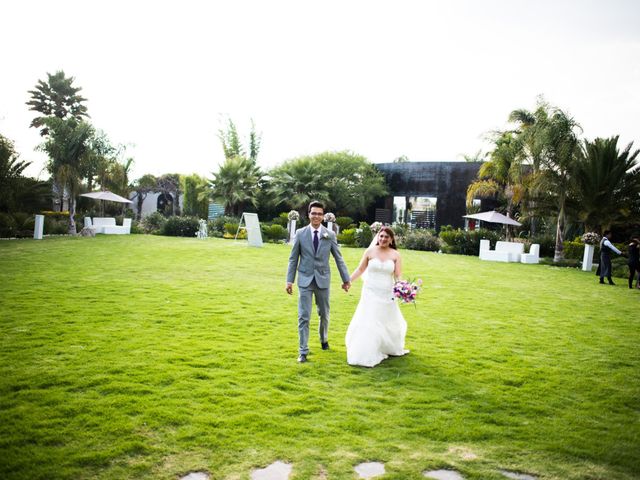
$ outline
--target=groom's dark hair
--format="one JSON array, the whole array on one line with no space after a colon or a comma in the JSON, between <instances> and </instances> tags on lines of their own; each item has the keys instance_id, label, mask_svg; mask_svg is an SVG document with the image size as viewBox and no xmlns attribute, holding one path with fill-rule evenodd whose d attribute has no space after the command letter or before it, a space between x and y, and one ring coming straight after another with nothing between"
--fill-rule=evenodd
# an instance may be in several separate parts
<instances>
[{"instance_id":1,"label":"groom's dark hair","mask_svg":"<svg viewBox=\"0 0 640 480\"><path fill-rule=\"evenodd\" d=\"M324 211L324 206L321 202L317 201L311 201L308 207L308 213L310 213L313 207L320 208Z\"/></svg>"}]
</instances>

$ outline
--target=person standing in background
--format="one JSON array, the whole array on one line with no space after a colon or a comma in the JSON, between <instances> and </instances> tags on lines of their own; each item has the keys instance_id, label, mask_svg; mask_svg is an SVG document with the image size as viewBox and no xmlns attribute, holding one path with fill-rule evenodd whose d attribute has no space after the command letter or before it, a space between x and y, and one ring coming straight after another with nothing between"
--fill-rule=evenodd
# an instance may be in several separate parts
<instances>
[{"instance_id":1,"label":"person standing in background","mask_svg":"<svg viewBox=\"0 0 640 480\"><path fill-rule=\"evenodd\" d=\"M630 242L628 248L628 258L629 274L628 283L629 289L633 289L633 282L636 272L638 272L638 279L636 282L636 288L640 288L640 238L636 237L633 237Z\"/></svg>"},{"instance_id":2,"label":"person standing in background","mask_svg":"<svg viewBox=\"0 0 640 480\"><path fill-rule=\"evenodd\" d=\"M611 252L616 252L619 256L622 252L615 247L610 241L612 234L610 230L605 230L600 245L600 284L605 284L604 279L606 276L610 285L615 285L612 279L612 275Z\"/></svg>"}]
</instances>

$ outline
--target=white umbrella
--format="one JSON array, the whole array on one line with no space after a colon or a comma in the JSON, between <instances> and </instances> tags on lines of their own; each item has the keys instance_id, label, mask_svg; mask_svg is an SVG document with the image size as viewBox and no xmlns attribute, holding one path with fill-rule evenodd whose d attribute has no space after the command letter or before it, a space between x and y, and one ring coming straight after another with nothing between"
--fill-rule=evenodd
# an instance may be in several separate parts
<instances>
[{"instance_id":1,"label":"white umbrella","mask_svg":"<svg viewBox=\"0 0 640 480\"><path fill-rule=\"evenodd\" d=\"M492 223L497 223L501 224L517 226L523 225L507 216L495 211L488 211L475 214L467 215L463 216L463 218L473 219L487 222Z\"/></svg>"},{"instance_id":2,"label":"white umbrella","mask_svg":"<svg viewBox=\"0 0 640 480\"><path fill-rule=\"evenodd\" d=\"M123 203L133 203L132 201L113 193L109 191L100 191L96 192L92 192L79 195L100 200L106 200L118 202Z\"/></svg>"},{"instance_id":3,"label":"white umbrella","mask_svg":"<svg viewBox=\"0 0 640 480\"><path fill-rule=\"evenodd\" d=\"M98 192L93 192L81 194L80 196L84 196L90 198L101 200L100 205L100 214L104 216L104 206L103 202L104 200L117 202L122 203L133 203L132 201L113 193L109 191L96 191Z\"/></svg>"}]
</instances>

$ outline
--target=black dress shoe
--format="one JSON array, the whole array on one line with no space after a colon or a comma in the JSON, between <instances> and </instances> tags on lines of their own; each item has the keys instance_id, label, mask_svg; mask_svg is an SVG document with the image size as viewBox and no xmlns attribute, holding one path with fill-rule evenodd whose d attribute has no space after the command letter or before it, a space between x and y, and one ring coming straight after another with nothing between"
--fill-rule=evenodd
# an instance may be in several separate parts
<instances>
[{"instance_id":1,"label":"black dress shoe","mask_svg":"<svg viewBox=\"0 0 640 480\"><path fill-rule=\"evenodd\" d=\"M321 344L322 350L329 350L329 343L327 342L322 342Z\"/></svg>"},{"instance_id":2,"label":"black dress shoe","mask_svg":"<svg viewBox=\"0 0 640 480\"><path fill-rule=\"evenodd\" d=\"M299 364L300 363L303 363L307 362L307 355L305 354L300 354L297 360Z\"/></svg>"},{"instance_id":3,"label":"black dress shoe","mask_svg":"<svg viewBox=\"0 0 640 480\"><path fill-rule=\"evenodd\" d=\"M614 282L610 280L609 283L609 285L615 285L615 283Z\"/></svg>"}]
</instances>

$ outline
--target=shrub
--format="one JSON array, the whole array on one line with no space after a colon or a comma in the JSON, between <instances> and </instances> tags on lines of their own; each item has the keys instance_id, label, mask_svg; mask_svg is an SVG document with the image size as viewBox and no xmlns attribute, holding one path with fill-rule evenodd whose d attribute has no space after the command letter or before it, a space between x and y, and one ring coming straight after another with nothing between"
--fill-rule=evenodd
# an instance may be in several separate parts
<instances>
[{"instance_id":1,"label":"shrub","mask_svg":"<svg viewBox=\"0 0 640 480\"><path fill-rule=\"evenodd\" d=\"M280 213L278 217L277 217L272 220L272 224L276 224L282 226L286 228L289 222L288 215L289 214L285 212L281 212L283 213Z\"/></svg>"},{"instance_id":2,"label":"shrub","mask_svg":"<svg viewBox=\"0 0 640 480\"><path fill-rule=\"evenodd\" d=\"M627 262L627 258L618 256L612 259L612 276L620 278L628 278L629 272L629 268Z\"/></svg>"},{"instance_id":3,"label":"shrub","mask_svg":"<svg viewBox=\"0 0 640 480\"><path fill-rule=\"evenodd\" d=\"M577 268L581 266L581 261L574 259L565 259L558 262L553 263L553 255L550 257L541 258L539 263L544 265L548 265L558 267Z\"/></svg>"},{"instance_id":4,"label":"shrub","mask_svg":"<svg viewBox=\"0 0 640 480\"><path fill-rule=\"evenodd\" d=\"M164 226L167 220L160 212L154 212L149 215L143 218L143 220L139 223L144 233L151 234L158 234L163 231Z\"/></svg>"},{"instance_id":5,"label":"shrub","mask_svg":"<svg viewBox=\"0 0 640 480\"><path fill-rule=\"evenodd\" d=\"M405 248L413 250L430 251L439 251L441 247L441 240L430 231L425 229L416 229L409 232L405 235L401 237L398 237L402 246Z\"/></svg>"},{"instance_id":6,"label":"shrub","mask_svg":"<svg viewBox=\"0 0 640 480\"><path fill-rule=\"evenodd\" d=\"M14 237L17 231L17 227L15 219L10 215L8 213L0 212L0 237Z\"/></svg>"},{"instance_id":7,"label":"shrub","mask_svg":"<svg viewBox=\"0 0 640 480\"><path fill-rule=\"evenodd\" d=\"M224 232L233 236L235 236L238 230L239 224L240 223L232 222L228 222L224 224Z\"/></svg>"},{"instance_id":8,"label":"shrub","mask_svg":"<svg viewBox=\"0 0 640 480\"><path fill-rule=\"evenodd\" d=\"M19 238L28 238L33 236L35 225L35 217L34 215L22 212L17 212L12 215L15 222L16 227L15 236Z\"/></svg>"},{"instance_id":9,"label":"shrub","mask_svg":"<svg viewBox=\"0 0 640 480\"><path fill-rule=\"evenodd\" d=\"M131 234L142 234L145 232L144 231L141 226L140 222L133 221L131 227Z\"/></svg>"},{"instance_id":10,"label":"shrub","mask_svg":"<svg viewBox=\"0 0 640 480\"><path fill-rule=\"evenodd\" d=\"M365 222L360 222L359 227L355 231L355 244L360 247L367 248L371 244L373 237L373 233L369 225Z\"/></svg>"},{"instance_id":11,"label":"shrub","mask_svg":"<svg viewBox=\"0 0 640 480\"><path fill-rule=\"evenodd\" d=\"M410 230L409 225L405 223L395 223L391 226L394 232L397 237L402 237L406 235Z\"/></svg>"},{"instance_id":12,"label":"shrub","mask_svg":"<svg viewBox=\"0 0 640 480\"><path fill-rule=\"evenodd\" d=\"M336 218L335 223L339 226L341 231L347 229L354 221L351 217L343 216Z\"/></svg>"},{"instance_id":13,"label":"shrub","mask_svg":"<svg viewBox=\"0 0 640 480\"><path fill-rule=\"evenodd\" d=\"M168 218L162 230L163 235L172 236L191 237L195 237L196 232L199 230L199 220L197 217L185 216L173 216Z\"/></svg>"},{"instance_id":14,"label":"shrub","mask_svg":"<svg viewBox=\"0 0 640 480\"><path fill-rule=\"evenodd\" d=\"M466 231L459 229L455 230L443 227L440 232L440 238L444 243L442 250L447 253L470 255L478 255L480 243L480 239L488 239L493 247L501 237L499 233L490 230L482 229L470 231Z\"/></svg>"},{"instance_id":15,"label":"shrub","mask_svg":"<svg viewBox=\"0 0 640 480\"><path fill-rule=\"evenodd\" d=\"M52 211L42 211L41 214L45 216L45 219L62 220L66 220L68 221L69 216L69 212L67 211L62 211L58 212Z\"/></svg>"},{"instance_id":16,"label":"shrub","mask_svg":"<svg viewBox=\"0 0 640 480\"><path fill-rule=\"evenodd\" d=\"M339 244L346 245L351 245L351 246L355 244L355 237L356 229L343 229L339 235L338 233L337 240Z\"/></svg>"},{"instance_id":17,"label":"shrub","mask_svg":"<svg viewBox=\"0 0 640 480\"><path fill-rule=\"evenodd\" d=\"M214 231L219 232L221 237L225 232L224 224L229 223L234 223L239 224L239 218L228 216L222 215L208 222L208 232L210 236L217 236L212 234ZM235 231L233 233L235 236Z\"/></svg>"},{"instance_id":18,"label":"shrub","mask_svg":"<svg viewBox=\"0 0 640 480\"><path fill-rule=\"evenodd\" d=\"M288 232L286 228L279 224L274 224L272 225L263 225L261 229L263 234L268 240L275 241L284 240L287 238Z\"/></svg>"},{"instance_id":19,"label":"shrub","mask_svg":"<svg viewBox=\"0 0 640 480\"><path fill-rule=\"evenodd\" d=\"M535 243L540 245L540 257L553 257L555 249L555 236L546 234L544 235L538 235L530 237L529 241L533 244Z\"/></svg>"},{"instance_id":20,"label":"shrub","mask_svg":"<svg viewBox=\"0 0 640 480\"><path fill-rule=\"evenodd\" d=\"M43 234L52 235L61 235L68 234L69 229L68 222L69 224L68 217L63 220L57 220L54 218L49 218L45 217L44 227L43 230Z\"/></svg>"},{"instance_id":21,"label":"shrub","mask_svg":"<svg viewBox=\"0 0 640 480\"><path fill-rule=\"evenodd\" d=\"M246 239L247 237L247 233L246 229L241 229L237 234L237 239ZM236 238L236 233L234 232L233 234L225 232L222 236L222 238L228 239L232 239Z\"/></svg>"},{"instance_id":22,"label":"shrub","mask_svg":"<svg viewBox=\"0 0 640 480\"><path fill-rule=\"evenodd\" d=\"M581 242L570 241L563 242L564 251L564 255L565 259L582 260L584 254L585 244ZM549 256L553 257L553 253Z\"/></svg>"}]
</instances>

